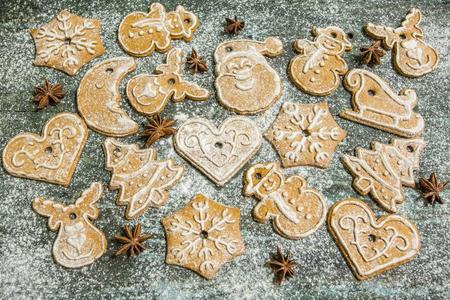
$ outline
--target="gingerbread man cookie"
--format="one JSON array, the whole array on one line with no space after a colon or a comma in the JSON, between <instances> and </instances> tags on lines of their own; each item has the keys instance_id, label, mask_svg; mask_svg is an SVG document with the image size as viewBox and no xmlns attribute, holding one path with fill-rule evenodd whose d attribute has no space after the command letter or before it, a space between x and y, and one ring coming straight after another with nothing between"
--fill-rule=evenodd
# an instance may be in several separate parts
<instances>
[{"instance_id":1,"label":"gingerbread man cookie","mask_svg":"<svg viewBox=\"0 0 450 300\"><path fill-rule=\"evenodd\" d=\"M140 216L151 207L159 208L168 201L168 190L174 186L181 178L184 172L183 165L176 165L172 159L160 161L156 161L156 151L153 149L140 149L137 144L125 145L114 139L107 138L104 144L104 150L106 157L106 169L113 172L110 184L111 190L120 189L120 193L116 201L117 205L126 205L127 207L125 214L126 219L134 219Z\"/></svg>"},{"instance_id":2,"label":"gingerbread man cookie","mask_svg":"<svg viewBox=\"0 0 450 300\"><path fill-rule=\"evenodd\" d=\"M186 41L191 41L194 33L200 24L198 17L191 12L185 10L183 6L178 5L175 10L167 13L163 5L159 3L152 3L150 7L149 13L138 12L134 12L126 16L120 24L118 38L120 44L128 54L140 57L150 55L155 49L159 52L164 52L171 49L171 39L182 39Z\"/></svg>"},{"instance_id":3,"label":"gingerbread man cookie","mask_svg":"<svg viewBox=\"0 0 450 300\"><path fill-rule=\"evenodd\" d=\"M7 144L3 151L3 165L6 171L14 176L33 179L68 186L71 180L74 171L88 137L88 128L82 119L75 114L71 113L60 113L47 121L43 129L42 136L30 133L20 134L10 140Z\"/></svg>"},{"instance_id":4,"label":"gingerbread man cookie","mask_svg":"<svg viewBox=\"0 0 450 300\"><path fill-rule=\"evenodd\" d=\"M419 160L421 152L425 146L425 142L421 139L392 139L391 144L388 145L377 142L372 143L372 149L370 150L358 147L355 150L357 156L343 155L342 160L345 167L350 171L354 178L353 183L354 190L363 195L370 194L375 201L384 209L389 212L397 212L397 204L404 203L404 197L402 191L402 186L415 187L413 171L419 169Z\"/></svg>"},{"instance_id":5,"label":"gingerbread man cookie","mask_svg":"<svg viewBox=\"0 0 450 300\"><path fill-rule=\"evenodd\" d=\"M327 103L323 102L315 104L301 104L285 102L282 107L276 119L270 128L266 131L265 136L273 145L277 151L284 167L302 166L306 165L327 168L337 145L345 139L346 133L335 121L330 112Z\"/></svg>"},{"instance_id":6,"label":"gingerbread man cookie","mask_svg":"<svg viewBox=\"0 0 450 300\"><path fill-rule=\"evenodd\" d=\"M47 24L39 28L30 30L36 46L36 57L34 63L37 66L46 66L60 70L72 76L76 74L81 67L93 59L102 55L106 51L100 38L100 22L95 19L87 19L75 15L64 9Z\"/></svg>"},{"instance_id":7,"label":"gingerbread man cookie","mask_svg":"<svg viewBox=\"0 0 450 300\"><path fill-rule=\"evenodd\" d=\"M33 208L38 214L49 217L48 223L49 229L56 232L59 228L58 235L53 246L53 258L60 264L69 268L77 268L91 264L105 253L107 246L107 241L105 235L90 222L97 219L99 215L99 210L96 203L100 198L104 189L100 183L93 183L90 188L84 191L80 198L76 200L75 204L65 205L41 198L35 199L32 204Z\"/></svg>"},{"instance_id":8,"label":"gingerbread man cookie","mask_svg":"<svg viewBox=\"0 0 450 300\"><path fill-rule=\"evenodd\" d=\"M183 208L172 214L166 217L161 221L164 227L167 241L166 262L168 264L178 265L196 272L207 279L212 279L220 269L223 264L232 260L236 257L244 253L245 247L241 237L240 228L240 210L237 208L225 206L212 200L201 194L198 194Z\"/></svg>"},{"instance_id":9,"label":"gingerbread man cookie","mask_svg":"<svg viewBox=\"0 0 450 300\"><path fill-rule=\"evenodd\" d=\"M331 26L324 29L313 27L312 32L314 39L312 42L305 39L295 41L293 45L294 50L299 53L290 62L288 69L290 78L298 88L304 92L312 95L321 96L329 95L335 91L338 87L340 82L340 77L346 74L348 70L347 63L340 57L346 52L351 51L352 46L343 30L335 26Z\"/></svg>"},{"instance_id":10,"label":"gingerbread man cookie","mask_svg":"<svg viewBox=\"0 0 450 300\"><path fill-rule=\"evenodd\" d=\"M398 215L385 215L377 219L370 207L360 200L352 198L335 203L330 210L328 217L328 227L330 232L355 276L359 280L365 280L373 277L407 262L411 260L418 254L420 247L420 242L419 233L415 225L405 218Z\"/></svg>"},{"instance_id":11,"label":"gingerbread man cookie","mask_svg":"<svg viewBox=\"0 0 450 300\"><path fill-rule=\"evenodd\" d=\"M129 117L125 110L121 108L120 104L121 98L119 90L119 84L125 76L136 68L136 63L133 58L125 57L119 57L106 60L96 65L86 73L80 83L77 94L77 103L80 114L85 120L87 124L91 129L108 136L121 137L131 135L135 133L139 130L138 124Z\"/></svg>"},{"instance_id":12,"label":"gingerbread man cookie","mask_svg":"<svg viewBox=\"0 0 450 300\"><path fill-rule=\"evenodd\" d=\"M175 102L181 102L186 98L197 101L208 100L209 92L196 84L185 81L182 76L184 64L183 53L182 49L172 49L167 55L167 63L161 65L156 68L155 74L151 75L147 74L143 74L135 76L128 82L126 90L127 96L132 106L141 113L149 115L159 113L163 110L170 98Z\"/></svg>"},{"instance_id":13,"label":"gingerbread man cookie","mask_svg":"<svg viewBox=\"0 0 450 300\"><path fill-rule=\"evenodd\" d=\"M218 185L222 186L235 175L254 154L259 150L262 140L261 135L257 126L254 122L247 118L242 116L236 116L227 118L218 128L207 119L199 118L190 119L180 126L174 137L174 146L176 151L183 157L191 163Z\"/></svg>"},{"instance_id":14,"label":"gingerbread man cookie","mask_svg":"<svg viewBox=\"0 0 450 300\"><path fill-rule=\"evenodd\" d=\"M339 115L344 118L369 126L405 137L415 137L420 136L424 129L424 121L420 114L414 112L413 109L417 102L417 97L416 92L412 89L403 89L398 94L394 92L384 80L369 71L361 69L352 69L346 76L344 80L344 85L347 90L352 93L352 109L343 110Z\"/></svg>"},{"instance_id":15,"label":"gingerbread man cookie","mask_svg":"<svg viewBox=\"0 0 450 300\"><path fill-rule=\"evenodd\" d=\"M215 84L219 101L226 107L240 114L254 114L266 110L276 102L280 98L282 93L281 86L281 81L278 74L267 62L264 56L273 57L281 55L283 51L282 43L278 38L270 37L263 42L248 40L243 40L227 41L220 44L216 49L214 55L216 66L215 70L217 78Z\"/></svg>"},{"instance_id":16,"label":"gingerbread man cookie","mask_svg":"<svg viewBox=\"0 0 450 300\"><path fill-rule=\"evenodd\" d=\"M244 196L255 196L260 202L253 208L253 216L256 221L264 223L271 219L275 231L282 236L289 239L298 239L309 235L316 231L323 222L326 215L326 204L322 197L316 190L308 188L305 180L299 176L291 176L285 179L280 170L278 163L274 162L252 165L244 175Z\"/></svg>"},{"instance_id":17,"label":"gingerbread man cookie","mask_svg":"<svg viewBox=\"0 0 450 300\"><path fill-rule=\"evenodd\" d=\"M439 58L436 50L423 41L424 34L419 25L422 15L418 8L412 8L407 15L405 19L398 28L394 28L383 26L379 26L369 23L365 28L368 35L375 39L382 40L384 49L393 49L392 59L395 68L401 75L409 77L420 77L434 70L437 66Z\"/></svg>"}]
</instances>

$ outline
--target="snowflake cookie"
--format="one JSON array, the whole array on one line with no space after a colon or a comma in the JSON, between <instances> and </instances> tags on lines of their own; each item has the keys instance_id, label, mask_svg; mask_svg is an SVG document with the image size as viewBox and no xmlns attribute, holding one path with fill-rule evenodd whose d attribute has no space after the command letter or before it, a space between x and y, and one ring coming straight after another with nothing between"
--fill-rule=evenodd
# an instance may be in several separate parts
<instances>
[{"instance_id":1,"label":"snowflake cookie","mask_svg":"<svg viewBox=\"0 0 450 300\"><path fill-rule=\"evenodd\" d=\"M238 208L228 207L218 203L199 193L183 208L171 215L161 220L165 230L167 241L167 250L166 263L181 266L192 270L204 277L211 280L219 270L222 265L238 256L243 254L245 247L241 238L240 227L240 211Z\"/></svg>"},{"instance_id":2,"label":"snowflake cookie","mask_svg":"<svg viewBox=\"0 0 450 300\"><path fill-rule=\"evenodd\" d=\"M420 247L420 240L419 233L415 225L405 218L398 215L385 215L379 218L376 217L370 207L362 201L354 198L348 198L348 199L340 201L333 205L328 215L328 228L335 241L355 276L359 280L365 280L412 260L418 254Z\"/></svg>"},{"instance_id":3,"label":"snowflake cookie","mask_svg":"<svg viewBox=\"0 0 450 300\"><path fill-rule=\"evenodd\" d=\"M293 239L298 239L309 235L316 231L323 222L326 215L326 204L321 195L315 190L308 187L304 178L295 175L285 179L280 170L280 165L276 162L256 164L247 170L244 176L244 196L253 196L261 201L253 208L253 216L256 221L263 223L272 220L274 229L277 233L286 238Z\"/></svg>"},{"instance_id":4,"label":"snowflake cookie","mask_svg":"<svg viewBox=\"0 0 450 300\"><path fill-rule=\"evenodd\" d=\"M314 166L322 168L327 168L337 145L345 139L346 133L335 121L330 112L327 103L323 102L315 104L299 104L286 102L283 105L276 119L270 128L266 131L265 136L274 146L281 158L283 167L304 166Z\"/></svg>"},{"instance_id":5,"label":"snowflake cookie","mask_svg":"<svg viewBox=\"0 0 450 300\"><path fill-rule=\"evenodd\" d=\"M48 223L48 227L53 231L59 230L58 234L53 246L53 258L60 264L68 268L77 268L91 264L106 252L107 244L105 234L92 224L91 221L97 219L99 215L99 210L96 204L102 195L103 189L102 184L94 181L90 187L84 191L74 204L65 205L41 198L36 198L32 204L34 211L41 215L49 218Z\"/></svg>"},{"instance_id":6,"label":"snowflake cookie","mask_svg":"<svg viewBox=\"0 0 450 300\"><path fill-rule=\"evenodd\" d=\"M102 55L106 51L100 38L100 22L95 19L89 19L77 16L64 9L47 24L39 28L31 29L31 34L34 40L36 48L36 57L34 63L37 66L46 66L60 70L72 76L76 74L81 67L93 59Z\"/></svg>"}]
</instances>

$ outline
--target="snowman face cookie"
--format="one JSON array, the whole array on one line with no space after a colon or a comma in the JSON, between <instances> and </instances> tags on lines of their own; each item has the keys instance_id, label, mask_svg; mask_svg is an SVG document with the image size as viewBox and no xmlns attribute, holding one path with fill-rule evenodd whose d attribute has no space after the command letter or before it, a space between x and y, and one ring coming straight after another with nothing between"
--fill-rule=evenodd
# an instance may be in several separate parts
<instances>
[{"instance_id":1,"label":"snowman face cookie","mask_svg":"<svg viewBox=\"0 0 450 300\"><path fill-rule=\"evenodd\" d=\"M215 84L219 100L224 106L240 114L254 114L266 110L278 100L281 95L281 81L279 76L274 69L271 68L264 56L272 57L279 56L283 51L281 42L278 38L269 37L263 42L248 40L243 40L227 41L219 45L215 51L216 73L217 76Z\"/></svg>"}]
</instances>

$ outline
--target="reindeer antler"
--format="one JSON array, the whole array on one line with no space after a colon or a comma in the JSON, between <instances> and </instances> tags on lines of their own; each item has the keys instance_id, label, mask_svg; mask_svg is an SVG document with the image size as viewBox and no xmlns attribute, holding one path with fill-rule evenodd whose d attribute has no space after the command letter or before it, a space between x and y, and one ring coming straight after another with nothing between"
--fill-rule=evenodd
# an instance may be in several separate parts
<instances>
[{"instance_id":1,"label":"reindeer antler","mask_svg":"<svg viewBox=\"0 0 450 300\"><path fill-rule=\"evenodd\" d=\"M155 71L156 74L167 73L171 74L174 73L179 74L177 75L182 75L183 71L182 67L184 62L183 57L184 53L182 49L171 49L167 55L166 62L166 63L158 66Z\"/></svg>"},{"instance_id":2,"label":"reindeer antler","mask_svg":"<svg viewBox=\"0 0 450 300\"><path fill-rule=\"evenodd\" d=\"M49 217L48 224L49 228L54 231L58 229L62 221L60 217L63 212L65 207L62 204L56 203L50 200L46 200L41 197L35 199L32 203L33 210L39 214L43 216Z\"/></svg>"},{"instance_id":3,"label":"reindeer antler","mask_svg":"<svg viewBox=\"0 0 450 300\"><path fill-rule=\"evenodd\" d=\"M82 193L81 197L77 199L74 206L81 210L83 214L88 216L92 219L96 219L99 215L99 211L98 207L94 204L99 200L101 196L103 191L103 187L101 183L93 182L90 187Z\"/></svg>"}]
</instances>

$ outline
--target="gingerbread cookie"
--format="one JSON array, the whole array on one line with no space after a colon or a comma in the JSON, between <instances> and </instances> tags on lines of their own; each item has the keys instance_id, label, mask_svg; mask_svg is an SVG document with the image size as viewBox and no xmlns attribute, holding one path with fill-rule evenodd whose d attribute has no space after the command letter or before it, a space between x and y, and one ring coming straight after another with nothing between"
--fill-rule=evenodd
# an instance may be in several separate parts
<instances>
[{"instance_id":1,"label":"gingerbread cookie","mask_svg":"<svg viewBox=\"0 0 450 300\"><path fill-rule=\"evenodd\" d=\"M305 179L299 176L291 176L285 179L281 172L279 164L275 162L252 165L244 175L244 196L253 196L260 201L253 209L253 216L256 221L264 223L271 219L275 231L282 236L289 239L298 239L309 235L316 231L323 222L326 215L326 204L322 197L316 190L308 188Z\"/></svg>"},{"instance_id":2,"label":"gingerbread cookie","mask_svg":"<svg viewBox=\"0 0 450 300\"><path fill-rule=\"evenodd\" d=\"M14 176L43 181L68 186L71 180L74 171L88 137L88 128L82 119L75 114L71 113L61 113L48 120L43 129L42 136L31 133L20 134L10 140L7 144L3 151L3 165L6 171Z\"/></svg>"},{"instance_id":3,"label":"gingerbread cookie","mask_svg":"<svg viewBox=\"0 0 450 300\"><path fill-rule=\"evenodd\" d=\"M420 114L414 112L413 109L417 103L417 97L416 92L412 89L403 89L398 94L394 92L384 80L369 71L361 69L354 69L345 76L344 85L347 90L352 93L352 109L343 110L339 115L343 118L372 127L405 137L415 137L420 136L424 129L424 121Z\"/></svg>"},{"instance_id":4,"label":"gingerbread cookie","mask_svg":"<svg viewBox=\"0 0 450 300\"><path fill-rule=\"evenodd\" d=\"M201 194L198 194L183 208L161 220L164 227L167 241L166 263L180 266L191 270L208 279L212 279L220 269L223 264L232 260L236 257L244 253L245 247L241 238L240 229L240 210L237 208L225 206L212 200Z\"/></svg>"},{"instance_id":5,"label":"gingerbread cookie","mask_svg":"<svg viewBox=\"0 0 450 300\"><path fill-rule=\"evenodd\" d=\"M85 190L80 197L76 200L75 204L65 205L41 198L36 198L32 204L34 210L39 214L43 216L49 217L48 224L50 230L55 231L59 229L58 234L53 246L53 256L56 262L68 268L77 268L91 264L105 253L107 246L107 241L103 232L93 225L91 221L97 219L99 215L99 210L96 203L100 198L104 189L100 183L92 183L89 189Z\"/></svg>"},{"instance_id":6,"label":"gingerbread cookie","mask_svg":"<svg viewBox=\"0 0 450 300\"><path fill-rule=\"evenodd\" d=\"M209 95L209 91L193 83L188 82L183 79L183 69L184 65L183 52L181 49L172 49L167 55L167 63L157 67L154 75L144 74L138 75L134 77L128 82L126 90L128 99L133 107L141 113L149 115L159 113L163 110L170 98L175 102L181 102L187 98L192 100L199 101L207 100Z\"/></svg>"},{"instance_id":7,"label":"gingerbread cookie","mask_svg":"<svg viewBox=\"0 0 450 300\"><path fill-rule=\"evenodd\" d=\"M174 138L174 145L177 152L196 167L218 185L222 186L236 174L244 165L259 149L261 145L261 135L256 124L248 118L240 116L236 116L227 118L218 129L208 120L201 118L196 118L190 119L180 126Z\"/></svg>"},{"instance_id":8,"label":"gingerbread cookie","mask_svg":"<svg viewBox=\"0 0 450 300\"><path fill-rule=\"evenodd\" d=\"M355 150L357 156L343 155L342 160L343 164L350 172L354 178L353 182L353 186L356 191L362 195L370 194L375 201L384 209L389 212L397 212L397 204L403 203L404 199L402 191L402 186L415 187L413 171L419 169L419 161L420 155L426 143L421 139L392 139L390 144L388 145L377 142L372 143L372 149L370 150L358 147Z\"/></svg>"},{"instance_id":9,"label":"gingerbread cookie","mask_svg":"<svg viewBox=\"0 0 450 300\"><path fill-rule=\"evenodd\" d=\"M335 26L331 26L324 29L313 27L312 32L314 39L312 42L306 39L296 40L293 45L294 50L299 53L290 62L288 69L289 76L296 86L304 92L312 95L321 96L329 95L335 91L338 87L340 82L340 77L346 74L348 70L347 64L341 56L346 52L351 51L352 46L343 30Z\"/></svg>"},{"instance_id":10,"label":"gingerbread cookie","mask_svg":"<svg viewBox=\"0 0 450 300\"><path fill-rule=\"evenodd\" d=\"M113 172L110 184L112 190L121 189L120 193L116 201L117 205L126 205L127 207L125 214L126 219L134 219L140 216L151 207L159 208L168 201L168 190L174 186L181 178L184 172L183 165L176 165L172 159L160 161L156 161L156 151L150 148L141 150L137 144L133 144L129 145L121 143L115 139L107 138L103 146L106 157L106 169Z\"/></svg>"},{"instance_id":11,"label":"gingerbread cookie","mask_svg":"<svg viewBox=\"0 0 450 300\"><path fill-rule=\"evenodd\" d=\"M119 27L118 39L120 44L128 54L140 57L150 55L155 49L159 52L164 52L171 49L171 39L182 39L186 41L191 41L194 33L200 24L198 17L191 12L185 10L183 6L178 5L174 11L166 13L164 6L159 3L152 3L150 7L149 13L138 12L134 12L126 16L122 21Z\"/></svg>"},{"instance_id":12,"label":"gingerbread cookie","mask_svg":"<svg viewBox=\"0 0 450 300\"><path fill-rule=\"evenodd\" d=\"M371 38L382 40L384 49L393 49L392 59L395 68L401 75L409 77L420 77L434 70L437 66L439 58L436 50L423 41L423 32L419 26L422 16L421 11L417 8L412 8L409 12L405 19L401 24L401 26L395 29L390 27L383 26L379 26L369 23L364 29Z\"/></svg>"},{"instance_id":13,"label":"gingerbread cookie","mask_svg":"<svg viewBox=\"0 0 450 300\"><path fill-rule=\"evenodd\" d=\"M222 105L240 114L254 114L266 110L276 102L280 98L282 93L281 86L281 81L278 74L267 62L264 56L273 57L281 55L283 51L282 43L278 38L270 37L263 42L248 40L241 40L227 41L220 44L216 49L214 55L216 66L215 71L217 77L215 83L218 98Z\"/></svg>"},{"instance_id":14,"label":"gingerbread cookie","mask_svg":"<svg viewBox=\"0 0 450 300\"><path fill-rule=\"evenodd\" d=\"M420 248L420 242L419 233L415 225L405 218L398 215L385 215L377 219L370 207L360 200L351 198L333 204L328 215L328 227L330 232L355 276L359 280L365 280L412 260L417 255Z\"/></svg>"},{"instance_id":15,"label":"gingerbread cookie","mask_svg":"<svg viewBox=\"0 0 450 300\"><path fill-rule=\"evenodd\" d=\"M284 167L303 166L314 166L322 168L327 168L334 152L338 144L343 141L346 136L346 131L341 128L335 121L329 111L328 104L325 102L314 104L299 104L286 102L283 105L276 119L270 128L266 131L265 136L273 145L277 151Z\"/></svg>"},{"instance_id":16,"label":"gingerbread cookie","mask_svg":"<svg viewBox=\"0 0 450 300\"><path fill-rule=\"evenodd\" d=\"M100 22L95 19L87 19L75 15L64 9L56 15L49 23L39 28L31 30L31 35L34 40L36 49L36 57L34 63L37 66L46 66L60 70L72 76L76 74L81 67L93 59L102 55L105 51L100 36Z\"/></svg>"},{"instance_id":17,"label":"gingerbread cookie","mask_svg":"<svg viewBox=\"0 0 450 300\"><path fill-rule=\"evenodd\" d=\"M119 90L119 84L125 76L136 68L136 63L133 58L125 57L119 57L106 60L96 65L86 73L80 83L77 94L77 103L80 114L85 120L89 128L107 136L121 137L135 134L139 129L138 124L129 117L125 110L121 108L120 104L121 98Z\"/></svg>"}]
</instances>

